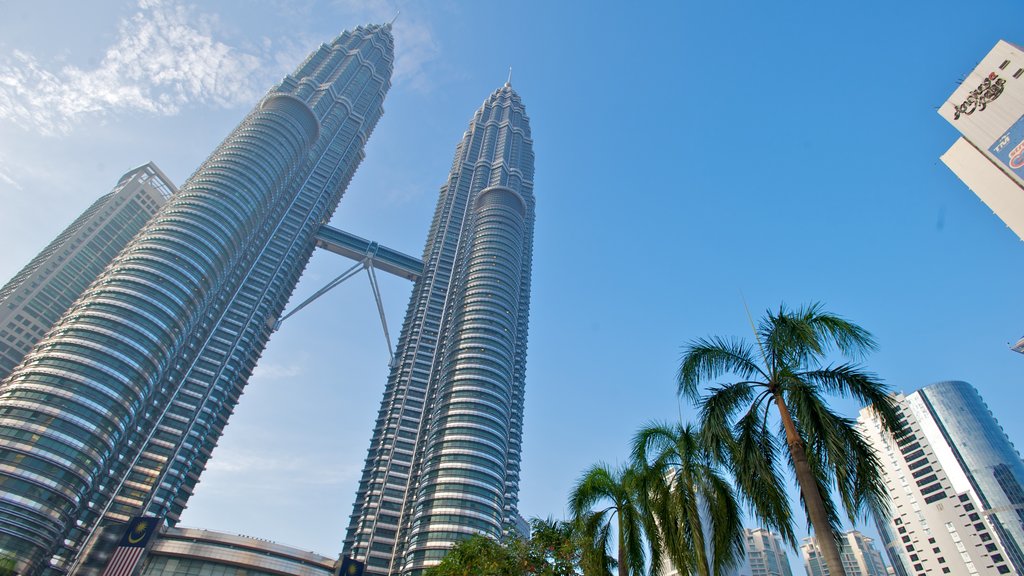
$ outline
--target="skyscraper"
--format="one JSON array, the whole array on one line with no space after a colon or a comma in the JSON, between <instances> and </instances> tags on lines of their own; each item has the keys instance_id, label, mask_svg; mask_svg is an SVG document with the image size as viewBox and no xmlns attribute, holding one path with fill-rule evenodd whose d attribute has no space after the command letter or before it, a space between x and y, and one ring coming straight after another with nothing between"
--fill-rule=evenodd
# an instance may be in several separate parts
<instances>
[{"instance_id":1,"label":"skyscraper","mask_svg":"<svg viewBox=\"0 0 1024 576\"><path fill-rule=\"evenodd\" d=\"M423 568L437 564L453 543L476 533L498 538L512 529L517 512L534 213L532 143L528 118L517 94L508 82L485 100L456 149L452 170L442 188L423 254L424 273L414 286L393 365L378 414L343 550L366 563L368 574L419 574Z\"/></svg>"},{"instance_id":2,"label":"skyscraper","mask_svg":"<svg viewBox=\"0 0 1024 576\"><path fill-rule=\"evenodd\" d=\"M328 220L362 158L363 147L382 112L382 102L390 84L394 45L389 26L367 26L346 32L321 47L261 100L62 318L0 387L0 551L15 553L27 573L64 573L75 562L84 543L93 540L102 521L115 521L141 513L177 519L315 245L315 232Z\"/></svg>"},{"instance_id":3,"label":"skyscraper","mask_svg":"<svg viewBox=\"0 0 1024 576\"><path fill-rule=\"evenodd\" d=\"M743 541L745 557L736 570L738 576L793 576L785 544L779 536L763 528L753 529L744 529Z\"/></svg>"},{"instance_id":4,"label":"skyscraper","mask_svg":"<svg viewBox=\"0 0 1024 576\"><path fill-rule=\"evenodd\" d=\"M7 283L0 290L0 380L5 379L33 346L125 246L175 190L174 185L154 164L150 163L127 172L112 190L98 199Z\"/></svg>"},{"instance_id":5,"label":"skyscraper","mask_svg":"<svg viewBox=\"0 0 1024 576\"><path fill-rule=\"evenodd\" d=\"M1024 463L976 390L966 382L952 381L929 385L907 396L897 395L898 408L910 432L897 443L883 433L870 408L865 408L858 419L858 427L879 455L891 500L890 517L874 519L896 574L902 576L932 574L994 575L1024 572L1021 549L1024 539Z\"/></svg>"},{"instance_id":6,"label":"skyscraper","mask_svg":"<svg viewBox=\"0 0 1024 576\"><path fill-rule=\"evenodd\" d=\"M840 541L840 552L846 576L886 576L887 568L872 539L855 530L842 534ZM829 576L829 571L816 538L812 536L805 539L801 547L801 551L807 576Z\"/></svg>"}]
</instances>

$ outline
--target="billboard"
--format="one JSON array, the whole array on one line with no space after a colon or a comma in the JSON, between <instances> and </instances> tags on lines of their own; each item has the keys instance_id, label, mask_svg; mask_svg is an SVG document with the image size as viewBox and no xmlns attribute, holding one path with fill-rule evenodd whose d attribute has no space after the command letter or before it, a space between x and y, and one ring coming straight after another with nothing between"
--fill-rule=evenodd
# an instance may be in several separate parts
<instances>
[{"instance_id":1,"label":"billboard","mask_svg":"<svg viewBox=\"0 0 1024 576\"><path fill-rule=\"evenodd\" d=\"M974 70L965 77L960 85L939 109L939 114L958 130L969 143L986 156L1019 186L1024 187L1024 148L1020 147L1024 134L1024 48L1000 40Z\"/></svg>"},{"instance_id":2,"label":"billboard","mask_svg":"<svg viewBox=\"0 0 1024 576\"><path fill-rule=\"evenodd\" d=\"M1002 164L1018 177L1024 178L1024 114L987 150Z\"/></svg>"}]
</instances>

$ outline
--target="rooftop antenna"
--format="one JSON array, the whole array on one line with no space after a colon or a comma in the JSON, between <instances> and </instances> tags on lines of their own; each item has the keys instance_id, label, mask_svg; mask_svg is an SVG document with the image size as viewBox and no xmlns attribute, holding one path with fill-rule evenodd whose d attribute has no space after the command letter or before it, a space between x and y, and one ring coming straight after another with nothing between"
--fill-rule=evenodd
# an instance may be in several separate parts
<instances>
[{"instance_id":1,"label":"rooftop antenna","mask_svg":"<svg viewBox=\"0 0 1024 576\"><path fill-rule=\"evenodd\" d=\"M389 25L393 25L394 23L397 19L400 13L400 10L398 10L393 18L389 23Z\"/></svg>"},{"instance_id":2,"label":"rooftop antenna","mask_svg":"<svg viewBox=\"0 0 1024 576\"><path fill-rule=\"evenodd\" d=\"M512 71L512 67L510 65L509 69L508 80L507 78L506 86L510 86L511 84Z\"/></svg>"}]
</instances>

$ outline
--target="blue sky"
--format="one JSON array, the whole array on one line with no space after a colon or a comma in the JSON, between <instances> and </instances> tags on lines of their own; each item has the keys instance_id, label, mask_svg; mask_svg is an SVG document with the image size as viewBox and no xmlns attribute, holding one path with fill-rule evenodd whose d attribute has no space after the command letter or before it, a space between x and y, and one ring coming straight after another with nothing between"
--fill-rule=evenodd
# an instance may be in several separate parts
<instances>
[{"instance_id":1,"label":"blue sky","mask_svg":"<svg viewBox=\"0 0 1024 576\"><path fill-rule=\"evenodd\" d=\"M941 379L964 379L976 385L1013 441L1024 442L1024 425L1015 416L1023 357L1006 348L1024 332L1022 244L938 159L957 135L934 111L999 38L1022 44L1023 4L1002 0L972 6L954 2L573 2L233 1L192 4L176 0L68 2L0 3L0 278L9 278L128 168L153 160L179 185L259 97L318 44L359 23L389 21L398 9L396 70L385 113L332 224L414 255L420 255L439 186L472 113L513 67L513 84L525 102L535 138L537 213L521 507L526 516L561 516L573 480L592 462L624 462L633 432L647 421L692 417L693 409L675 399L673 378L683 343L702 335L749 335L743 300L754 310L818 301L872 330L881 346L866 363L895 389L907 392ZM386 375L387 351L367 280L357 276L288 321L274 336L183 518L183 524L259 536L330 554L338 553ZM296 304L351 264L322 252L311 261L294 298ZM404 280L380 278L392 335L396 335L411 287Z\"/></svg>"}]
</instances>

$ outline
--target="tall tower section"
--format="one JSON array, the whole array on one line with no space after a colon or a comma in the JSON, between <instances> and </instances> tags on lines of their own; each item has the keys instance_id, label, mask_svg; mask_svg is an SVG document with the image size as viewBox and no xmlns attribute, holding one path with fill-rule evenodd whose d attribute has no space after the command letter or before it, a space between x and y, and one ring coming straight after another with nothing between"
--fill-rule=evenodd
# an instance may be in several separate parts
<instances>
[{"instance_id":1,"label":"tall tower section","mask_svg":"<svg viewBox=\"0 0 1024 576\"><path fill-rule=\"evenodd\" d=\"M345 542L345 553L365 561L369 574L417 574L438 563L453 543L478 533L500 538L511 529L517 514L534 215L533 177L534 161L529 121L518 95L507 82L484 101L457 147L451 172L441 190L423 256L424 274L415 284L375 427Z\"/></svg>"},{"instance_id":2,"label":"tall tower section","mask_svg":"<svg viewBox=\"0 0 1024 576\"><path fill-rule=\"evenodd\" d=\"M110 192L100 197L7 283L0 290L0 380L5 379L34 345L126 245L165 202L176 189L169 179L151 162L127 172Z\"/></svg>"},{"instance_id":3,"label":"tall tower section","mask_svg":"<svg viewBox=\"0 0 1024 576\"><path fill-rule=\"evenodd\" d=\"M165 515L173 525L181 511L315 245L315 233L330 217L363 156L363 147L380 116L392 69L393 41L389 26L365 26L344 33L319 49L264 97L88 289L0 387L0 552L13 553L23 574L63 574L78 562L83 544L95 542L100 524L140 513Z\"/></svg>"}]
</instances>

